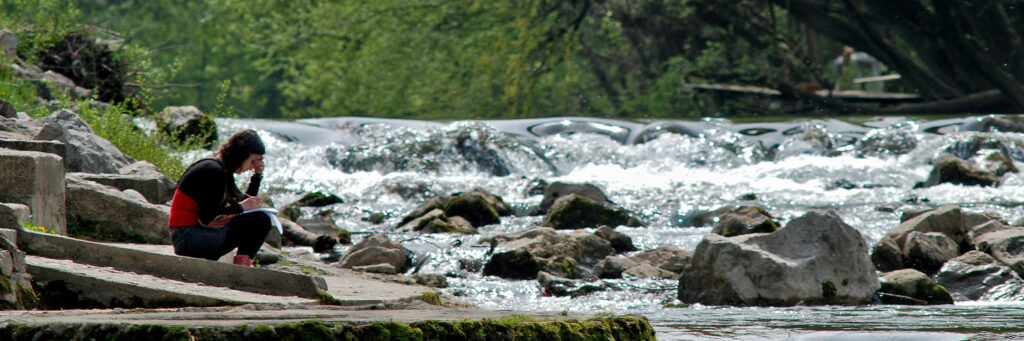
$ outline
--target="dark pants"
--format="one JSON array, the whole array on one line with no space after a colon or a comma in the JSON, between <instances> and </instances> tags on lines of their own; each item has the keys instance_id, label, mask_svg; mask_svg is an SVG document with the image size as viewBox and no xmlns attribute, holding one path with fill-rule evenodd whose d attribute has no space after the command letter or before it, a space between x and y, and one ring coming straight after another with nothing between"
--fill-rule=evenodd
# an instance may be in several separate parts
<instances>
[{"instance_id":1,"label":"dark pants","mask_svg":"<svg viewBox=\"0 0 1024 341\"><path fill-rule=\"evenodd\" d=\"M237 255L244 255L254 258L272 227L271 221L267 214L260 212L255 212L236 216L222 228L206 228L198 225L173 227L171 236L175 251L177 255L217 260L224 255L237 248Z\"/></svg>"}]
</instances>

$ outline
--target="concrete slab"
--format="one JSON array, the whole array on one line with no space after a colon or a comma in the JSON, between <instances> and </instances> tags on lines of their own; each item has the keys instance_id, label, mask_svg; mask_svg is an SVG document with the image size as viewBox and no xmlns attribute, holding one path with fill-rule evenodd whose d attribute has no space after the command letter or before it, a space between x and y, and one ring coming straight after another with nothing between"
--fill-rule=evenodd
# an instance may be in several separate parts
<instances>
[{"instance_id":1,"label":"concrete slab","mask_svg":"<svg viewBox=\"0 0 1024 341\"><path fill-rule=\"evenodd\" d=\"M26 205L30 208L33 224L51 229L60 233L66 233L66 193L65 174L63 159L53 154L30 151L22 151L0 148L0 183L0 202L18 203Z\"/></svg>"},{"instance_id":2,"label":"concrete slab","mask_svg":"<svg viewBox=\"0 0 1024 341\"><path fill-rule=\"evenodd\" d=\"M38 256L26 256L27 272L32 275L34 280L45 282L63 281L69 289L81 293L82 297L99 303L107 307L142 307L239 305L247 303L272 304L318 304L317 300L292 296L275 296L179 281L148 275L121 271L114 268L75 263L69 260L52 259Z\"/></svg>"},{"instance_id":3,"label":"concrete slab","mask_svg":"<svg viewBox=\"0 0 1024 341\"><path fill-rule=\"evenodd\" d=\"M293 272L312 271L325 280L327 287L326 292L336 299L335 303L346 306L364 305L408 301L420 297L429 292L436 292L436 289L419 285L412 285L378 279L371 275L337 267L317 261L309 262L302 259L290 259L286 262L294 265L276 265L269 266L279 271ZM117 243L121 247L132 248L149 252L170 255L174 255L173 246L167 245L135 244ZM222 258L222 262L231 263L230 253Z\"/></svg>"},{"instance_id":4,"label":"concrete slab","mask_svg":"<svg viewBox=\"0 0 1024 341\"><path fill-rule=\"evenodd\" d=\"M54 154L60 157L62 161L66 158L66 146L64 143L57 141L40 141L30 140L27 136L23 139L9 138L11 136L0 136L0 148L4 148L23 151L30 151Z\"/></svg>"},{"instance_id":5,"label":"concrete slab","mask_svg":"<svg viewBox=\"0 0 1024 341\"><path fill-rule=\"evenodd\" d=\"M113 267L119 270L153 275L159 277L273 295L315 298L327 289L326 283L322 277L257 268L250 268L201 259L161 254L115 245L87 241L55 235L20 229L18 235L18 248L29 254L48 258L73 260L78 263Z\"/></svg>"}]
</instances>

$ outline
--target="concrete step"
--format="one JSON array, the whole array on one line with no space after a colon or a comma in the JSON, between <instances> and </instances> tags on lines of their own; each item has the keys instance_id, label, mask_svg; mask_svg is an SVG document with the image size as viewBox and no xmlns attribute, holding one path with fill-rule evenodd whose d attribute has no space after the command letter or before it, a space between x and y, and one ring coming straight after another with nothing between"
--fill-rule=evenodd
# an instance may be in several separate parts
<instances>
[{"instance_id":1,"label":"concrete step","mask_svg":"<svg viewBox=\"0 0 1024 341\"><path fill-rule=\"evenodd\" d=\"M198 283L237 290L280 296L296 296L310 298L316 298L328 289L326 282L322 277L256 268L245 267L201 259L163 254L117 245L93 242L21 229L18 232L17 244L19 249L29 254L47 258L72 260L76 263L113 268L121 271L152 275L158 277L180 281Z\"/></svg>"},{"instance_id":2,"label":"concrete step","mask_svg":"<svg viewBox=\"0 0 1024 341\"><path fill-rule=\"evenodd\" d=\"M294 263L292 267L296 272L300 269L306 269L318 274L324 279L327 287L326 292L337 301L333 303L346 306L368 305L401 301L406 301L420 297L429 292L437 292L433 288L417 285L411 285L377 279L371 275L337 267L330 264L325 264L318 259L296 258L288 260ZM173 246L167 245L117 243L112 245L148 252L167 255L174 255ZM230 264L234 253L232 252L221 258L220 262ZM278 265L271 265L270 268L274 268Z\"/></svg>"},{"instance_id":3,"label":"concrete step","mask_svg":"<svg viewBox=\"0 0 1024 341\"><path fill-rule=\"evenodd\" d=\"M26 259L27 271L36 280L48 283L55 281L62 281L68 289L79 294L81 299L92 300L105 307L143 307L239 305L247 303L262 304L286 304L301 305L318 304L317 300L292 296L275 296L174 280L150 275L127 272L113 268L77 263L70 260L55 259L29 255Z\"/></svg>"}]
</instances>

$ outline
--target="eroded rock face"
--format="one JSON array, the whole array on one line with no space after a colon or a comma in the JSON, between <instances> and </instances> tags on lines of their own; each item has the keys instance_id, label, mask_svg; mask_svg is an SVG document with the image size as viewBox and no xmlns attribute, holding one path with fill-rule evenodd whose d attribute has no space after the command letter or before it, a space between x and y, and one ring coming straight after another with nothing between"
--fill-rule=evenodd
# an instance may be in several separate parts
<instances>
[{"instance_id":1,"label":"eroded rock face","mask_svg":"<svg viewBox=\"0 0 1024 341\"><path fill-rule=\"evenodd\" d=\"M868 248L860 233L842 221L833 210L813 211L790 222L785 228L770 234L753 234L731 237L709 234L701 241L693 255L692 268L681 274L678 297L682 302L714 305L773 305L786 306L798 304L864 304L870 302L879 287L879 283L868 255Z\"/></svg>"},{"instance_id":2,"label":"eroded rock face","mask_svg":"<svg viewBox=\"0 0 1024 341\"><path fill-rule=\"evenodd\" d=\"M882 303L909 304L923 304L927 305L942 304L951 304L954 302L951 294L942 286L936 283L930 278L922 272L912 269L903 269L884 273L882 276L879 292L884 294L880 296Z\"/></svg>"},{"instance_id":3,"label":"eroded rock face","mask_svg":"<svg viewBox=\"0 0 1024 341\"><path fill-rule=\"evenodd\" d=\"M950 291L956 301L1024 301L1024 282L1019 275L1010 268L983 252L977 251L970 251L945 263L936 276L936 282Z\"/></svg>"},{"instance_id":4,"label":"eroded rock face","mask_svg":"<svg viewBox=\"0 0 1024 341\"><path fill-rule=\"evenodd\" d=\"M951 258L959 255L959 250L970 248L970 243L965 230L961 209L957 206L949 205L917 215L910 219L905 221L887 233L876 245L872 253L871 258L876 268L882 271L890 271L908 268L913 268L926 273L934 273L942 263ZM948 237L948 241L929 233L936 233ZM952 252L949 241L960 248Z\"/></svg>"},{"instance_id":5,"label":"eroded rock face","mask_svg":"<svg viewBox=\"0 0 1024 341\"><path fill-rule=\"evenodd\" d=\"M386 271L384 266L372 267L381 264L385 264L394 269L395 273L404 273L408 268L411 262L412 253L399 243L392 241L385 235L380 234L376 234L367 237L348 250L340 259L338 266L345 268L355 269L358 267L364 267L361 269L372 269L376 271Z\"/></svg>"}]
</instances>

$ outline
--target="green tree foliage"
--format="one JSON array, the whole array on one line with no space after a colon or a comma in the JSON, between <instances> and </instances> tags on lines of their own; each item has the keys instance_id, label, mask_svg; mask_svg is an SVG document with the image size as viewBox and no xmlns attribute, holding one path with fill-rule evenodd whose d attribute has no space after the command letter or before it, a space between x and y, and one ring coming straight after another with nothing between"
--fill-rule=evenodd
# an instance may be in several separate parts
<instances>
[{"instance_id":1,"label":"green tree foliage","mask_svg":"<svg viewBox=\"0 0 1024 341\"><path fill-rule=\"evenodd\" d=\"M831 56L842 46L814 44L819 39L791 20L782 6L763 1L744 0L726 3L708 0L532 0L516 1L360 0L343 2L264 0L241 1L221 0L144 1L140 0L77 0L84 21L121 32L126 41L149 47L154 65L176 75L167 85L154 82L142 85L160 91L156 104L195 104L205 111L226 104L242 116L277 117L359 116L449 119L576 115L642 117L684 117L766 111L754 101L726 101L713 95L693 92L683 85L690 83L773 85L831 81L821 69L822 51ZM230 80L231 88L218 87Z\"/></svg>"}]
</instances>

